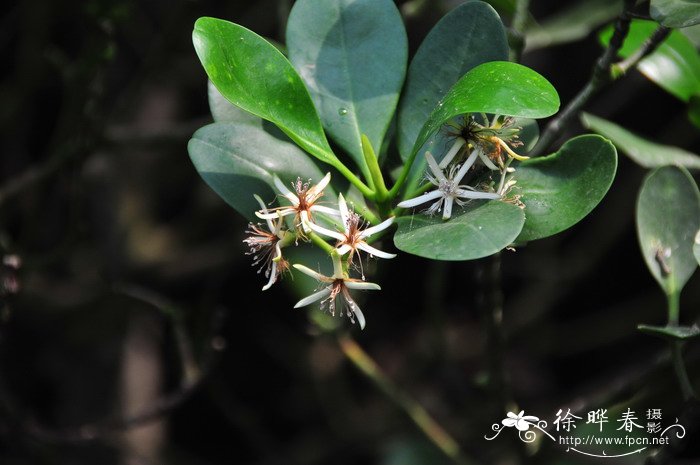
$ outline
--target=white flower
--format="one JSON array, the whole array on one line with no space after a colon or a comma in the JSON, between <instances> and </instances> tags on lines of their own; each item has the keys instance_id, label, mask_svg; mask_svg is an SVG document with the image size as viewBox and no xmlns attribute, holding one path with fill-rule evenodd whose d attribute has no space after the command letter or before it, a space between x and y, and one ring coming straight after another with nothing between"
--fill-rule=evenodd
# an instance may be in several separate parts
<instances>
[{"instance_id":1,"label":"white flower","mask_svg":"<svg viewBox=\"0 0 700 465\"><path fill-rule=\"evenodd\" d=\"M363 229L361 229L363 221L357 213L349 210L344 198L341 193L339 196L339 209L341 218L344 228L343 232L333 231L313 223L309 223L310 228L314 231L322 235L339 240L336 245L338 254L343 255L349 252L350 253L348 261L351 262L353 256L358 249L366 252L374 256L386 259L395 258L396 254L387 253L370 246L366 241L367 238L389 227L395 219L392 217L375 226Z\"/></svg>"},{"instance_id":2,"label":"white flower","mask_svg":"<svg viewBox=\"0 0 700 465\"><path fill-rule=\"evenodd\" d=\"M440 167L430 153L426 151L425 155L431 174L427 175L429 181L436 186L436 190L425 193L415 198L402 201L397 206L401 208L410 208L431 201L436 201L426 211L431 214L441 211L443 220L450 219L454 201L461 206L465 204L461 199L500 199L501 195L497 193L485 192L480 192L469 186L459 184L475 161L482 149L477 145L463 165L454 165L445 172Z\"/></svg>"},{"instance_id":3,"label":"white flower","mask_svg":"<svg viewBox=\"0 0 700 465\"><path fill-rule=\"evenodd\" d=\"M333 276L325 276L303 265L297 264L293 265L295 268L321 282L329 284L321 290L316 292L297 302L294 308L302 307L321 300L321 309L328 309L331 314L335 316L336 306L336 299L340 299L341 303L340 314L345 313L351 320L354 324L356 318L358 323L363 330L365 326L365 318L359 306L352 298L348 289L371 290L381 290L379 285L347 277L342 271L339 256L334 254L334 271Z\"/></svg>"},{"instance_id":4,"label":"white flower","mask_svg":"<svg viewBox=\"0 0 700 465\"><path fill-rule=\"evenodd\" d=\"M507 412L507 418L502 420L502 424L507 427L511 427L515 426L519 431L526 431L529 429L530 425L539 421L539 418L534 416L525 416L522 409L517 415L512 412Z\"/></svg>"},{"instance_id":5,"label":"white flower","mask_svg":"<svg viewBox=\"0 0 700 465\"><path fill-rule=\"evenodd\" d=\"M313 212L320 212L335 216L339 215L339 211L317 204L318 200L323 196L323 191L330 181L331 174L327 173L324 177L318 184L311 186L309 182L304 183L299 177L293 185L295 192L290 191L276 175L273 182L281 194L292 204L288 206L277 207L270 212L256 212L257 216L262 219L273 219L279 216L295 215L295 224L297 227L301 226L303 232L309 232L309 223L313 222Z\"/></svg>"},{"instance_id":6,"label":"white flower","mask_svg":"<svg viewBox=\"0 0 700 465\"><path fill-rule=\"evenodd\" d=\"M268 282L262 289L263 291L269 289L276 281L279 275L288 270L290 264L283 258L281 249L280 242L284 237L285 233L282 215L277 214L277 221L274 222L263 201L259 196L253 195L261 206L261 210L267 218L266 220L268 231L263 230L261 225L250 223L247 231L250 235L243 240L250 248L248 255L254 255L253 267L260 265L258 273L265 269L265 276L269 278Z\"/></svg>"}]
</instances>

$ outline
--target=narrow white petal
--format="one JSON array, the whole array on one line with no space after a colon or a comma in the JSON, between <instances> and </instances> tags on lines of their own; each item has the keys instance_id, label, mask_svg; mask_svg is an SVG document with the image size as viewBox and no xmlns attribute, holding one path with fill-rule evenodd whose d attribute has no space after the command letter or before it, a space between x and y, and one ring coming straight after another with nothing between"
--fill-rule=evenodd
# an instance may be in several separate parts
<instances>
[{"instance_id":1,"label":"narrow white petal","mask_svg":"<svg viewBox=\"0 0 700 465\"><path fill-rule=\"evenodd\" d=\"M329 171L320 182L309 189L307 195L312 199L318 198L330 181L331 177L331 173Z\"/></svg>"},{"instance_id":2,"label":"narrow white petal","mask_svg":"<svg viewBox=\"0 0 700 465\"><path fill-rule=\"evenodd\" d=\"M261 198L261 197L254 193L254 197L259 204L261 208L261 212L266 215L269 214L267 207ZM266 220L268 227L269 230L274 233L275 232L275 228L274 224L270 218L267 218Z\"/></svg>"},{"instance_id":3,"label":"narrow white petal","mask_svg":"<svg viewBox=\"0 0 700 465\"><path fill-rule=\"evenodd\" d=\"M321 300L329 296L332 290L328 287L324 289L302 299L295 304L294 308L299 308Z\"/></svg>"},{"instance_id":4,"label":"narrow white petal","mask_svg":"<svg viewBox=\"0 0 700 465\"><path fill-rule=\"evenodd\" d=\"M365 318L358 304L350 297L346 296L351 309L353 312L362 331L365 328L366 322Z\"/></svg>"},{"instance_id":5,"label":"narrow white petal","mask_svg":"<svg viewBox=\"0 0 700 465\"><path fill-rule=\"evenodd\" d=\"M347 231L348 220L349 218L349 211L346 202L341 192L338 197L338 202L340 215L343 226Z\"/></svg>"},{"instance_id":6,"label":"narrow white petal","mask_svg":"<svg viewBox=\"0 0 700 465\"><path fill-rule=\"evenodd\" d=\"M454 157L459 151L466 142L462 137L458 137L448 152L443 158L438 166L441 170L448 166L450 162L454 159Z\"/></svg>"},{"instance_id":7,"label":"narrow white petal","mask_svg":"<svg viewBox=\"0 0 700 465\"><path fill-rule=\"evenodd\" d=\"M268 283L262 288L263 291L267 290L276 282L277 276L277 264L273 260L272 265L270 271L270 275Z\"/></svg>"},{"instance_id":8,"label":"narrow white petal","mask_svg":"<svg viewBox=\"0 0 700 465\"><path fill-rule=\"evenodd\" d=\"M279 242L279 241L275 243L276 254L273 260L280 260L282 256L281 248ZM273 263L274 265L274 262Z\"/></svg>"},{"instance_id":9,"label":"narrow white petal","mask_svg":"<svg viewBox=\"0 0 700 465\"><path fill-rule=\"evenodd\" d=\"M490 159L482 150L478 150L478 155L480 159L484 164L486 166L490 169L493 170L499 170L499 169Z\"/></svg>"},{"instance_id":10,"label":"narrow white petal","mask_svg":"<svg viewBox=\"0 0 700 465\"><path fill-rule=\"evenodd\" d=\"M368 282L360 281L355 281L345 280L344 283L346 287L350 289L363 290L381 290L381 287L377 284Z\"/></svg>"},{"instance_id":11,"label":"narrow white petal","mask_svg":"<svg viewBox=\"0 0 700 465\"><path fill-rule=\"evenodd\" d=\"M458 184L465 175L469 169L474 163L478 155L478 152L482 150L478 147L476 147L465 162L460 168L458 172L455 176L453 180L455 184Z\"/></svg>"},{"instance_id":12,"label":"narrow white petal","mask_svg":"<svg viewBox=\"0 0 700 465\"><path fill-rule=\"evenodd\" d=\"M352 248L351 246L347 244L344 244L339 247L336 250L337 253L342 256L349 252Z\"/></svg>"},{"instance_id":13,"label":"narrow white petal","mask_svg":"<svg viewBox=\"0 0 700 465\"><path fill-rule=\"evenodd\" d=\"M387 259L395 258L396 254L387 253L375 248L364 242L360 242L357 247L362 250L376 257Z\"/></svg>"},{"instance_id":14,"label":"narrow white petal","mask_svg":"<svg viewBox=\"0 0 700 465\"><path fill-rule=\"evenodd\" d=\"M457 193L458 197L462 198L475 199L500 199L501 195L496 193L473 191L464 189L460 189Z\"/></svg>"},{"instance_id":15,"label":"narrow white petal","mask_svg":"<svg viewBox=\"0 0 700 465\"><path fill-rule=\"evenodd\" d=\"M345 236L338 232L330 230L312 222L309 222L308 225L313 231L322 235L336 239L340 241L345 240Z\"/></svg>"},{"instance_id":16,"label":"narrow white petal","mask_svg":"<svg viewBox=\"0 0 700 465\"><path fill-rule=\"evenodd\" d=\"M394 217L390 217L390 218L382 222L377 225L370 227L364 230L360 233L360 238L366 238L389 227L394 221Z\"/></svg>"},{"instance_id":17,"label":"narrow white petal","mask_svg":"<svg viewBox=\"0 0 700 465\"><path fill-rule=\"evenodd\" d=\"M443 196L443 193L439 190L435 190L421 195L415 198L402 201L397 206L400 208L410 208L424 203L438 198Z\"/></svg>"},{"instance_id":18,"label":"narrow white petal","mask_svg":"<svg viewBox=\"0 0 700 465\"><path fill-rule=\"evenodd\" d=\"M340 216L341 214L339 211L325 206L319 205L312 205L310 208L311 211L316 211L333 216Z\"/></svg>"},{"instance_id":19,"label":"narrow white petal","mask_svg":"<svg viewBox=\"0 0 700 465\"><path fill-rule=\"evenodd\" d=\"M277 210L273 212L265 213L261 213L258 211L255 212L255 214L258 218L267 220L274 219L296 213L295 210L290 208L286 208L281 210Z\"/></svg>"},{"instance_id":20,"label":"narrow white petal","mask_svg":"<svg viewBox=\"0 0 700 465\"><path fill-rule=\"evenodd\" d=\"M429 151L425 151L425 157L429 167L433 174L437 179L439 181L444 181L447 179L432 155Z\"/></svg>"},{"instance_id":21,"label":"narrow white petal","mask_svg":"<svg viewBox=\"0 0 700 465\"><path fill-rule=\"evenodd\" d=\"M443 213L442 219L445 220L449 219L451 216L454 199L450 196L447 196L445 199Z\"/></svg>"},{"instance_id":22,"label":"narrow white petal","mask_svg":"<svg viewBox=\"0 0 700 465\"><path fill-rule=\"evenodd\" d=\"M302 231L303 229L304 233L308 233L310 230L309 224L311 223L309 216L308 211L305 210L300 212L300 216Z\"/></svg>"},{"instance_id":23,"label":"narrow white petal","mask_svg":"<svg viewBox=\"0 0 700 465\"><path fill-rule=\"evenodd\" d=\"M322 281L327 281L330 279L329 278L303 265L299 264L294 264L293 267L305 274L317 280Z\"/></svg>"},{"instance_id":24,"label":"narrow white petal","mask_svg":"<svg viewBox=\"0 0 700 465\"><path fill-rule=\"evenodd\" d=\"M291 201L295 205L299 205L299 200L297 196L288 189L280 179L276 176L274 176L273 181L275 185L282 195Z\"/></svg>"}]
</instances>

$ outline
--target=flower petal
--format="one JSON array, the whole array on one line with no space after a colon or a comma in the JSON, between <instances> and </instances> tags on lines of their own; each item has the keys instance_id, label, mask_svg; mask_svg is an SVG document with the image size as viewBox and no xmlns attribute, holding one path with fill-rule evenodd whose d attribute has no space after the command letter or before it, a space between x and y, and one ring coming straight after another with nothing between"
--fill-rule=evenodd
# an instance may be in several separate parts
<instances>
[{"instance_id":1,"label":"flower petal","mask_svg":"<svg viewBox=\"0 0 700 465\"><path fill-rule=\"evenodd\" d=\"M341 192L338 197L338 203L341 220L344 228L347 232L349 216L349 211L346 202Z\"/></svg>"},{"instance_id":2,"label":"flower petal","mask_svg":"<svg viewBox=\"0 0 700 465\"><path fill-rule=\"evenodd\" d=\"M462 137L457 137L454 143L448 152L443 158L438 166L441 170L448 166L450 162L454 159L454 157L459 151L466 142Z\"/></svg>"},{"instance_id":3,"label":"flower petal","mask_svg":"<svg viewBox=\"0 0 700 465\"><path fill-rule=\"evenodd\" d=\"M262 290L265 291L269 289L276 281L277 277L277 263L273 260L272 263L270 270L270 275L268 283L264 286L263 286Z\"/></svg>"},{"instance_id":4,"label":"flower petal","mask_svg":"<svg viewBox=\"0 0 700 465\"><path fill-rule=\"evenodd\" d=\"M346 294L345 297L347 302L355 316L359 325L362 330L365 328L366 321L364 316L359 306L350 296Z\"/></svg>"},{"instance_id":5,"label":"flower petal","mask_svg":"<svg viewBox=\"0 0 700 465\"><path fill-rule=\"evenodd\" d=\"M290 201L294 205L299 205L299 198L287 188L281 180L275 174L273 181L276 187L282 195Z\"/></svg>"},{"instance_id":6,"label":"flower petal","mask_svg":"<svg viewBox=\"0 0 700 465\"><path fill-rule=\"evenodd\" d=\"M331 173L329 171L320 182L310 188L307 192L307 200L311 203L320 197L323 191L330 181L331 177Z\"/></svg>"},{"instance_id":7,"label":"flower petal","mask_svg":"<svg viewBox=\"0 0 700 465\"><path fill-rule=\"evenodd\" d=\"M425 151L425 157L431 172L437 178L438 182L446 181L446 178L444 174L437 163L432 155L429 151Z\"/></svg>"},{"instance_id":8,"label":"flower petal","mask_svg":"<svg viewBox=\"0 0 700 465\"><path fill-rule=\"evenodd\" d=\"M507 418L502 420L502 424L507 427L511 427L515 425L517 420L515 419L509 418Z\"/></svg>"},{"instance_id":9,"label":"flower petal","mask_svg":"<svg viewBox=\"0 0 700 465\"><path fill-rule=\"evenodd\" d=\"M310 211L316 211L333 216L341 216L341 214L338 210L330 208L325 206L319 205L313 205L310 207Z\"/></svg>"},{"instance_id":10,"label":"flower petal","mask_svg":"<svg viewBox=\"0 0 700 465\"><path fill-rule=\"evenodd\" d=\"M452 196L449 196L445 197L443 213L442 220L446 220L450 218L452 213L452 208L454 200Z\"/></svg>"},{"instance_id":11,"label":"flower petal","mask_svg":"<svg viewBox=\"0 0 700 465\"><path fill-rule=\"evenodd\" d=\"M305 274L317 280L324 282L328 282L332 279L327 277L303 265L299 264L294 264L293 267Z\"/></svg>"},{"instance_id":12,"label":"flower petal","mask_svg":"<svg viewBox=\"0 0 700 465\"><path fill-rule=\"evenodd\" d=\"M350 289L363 290L381 290L381 287L377 284L363 281L359 280L350 280L346 279L344 282L345 286Z\"/></svg>"},{"instance_id":13,"label":"flower petal","mask_svg":"<svg viewBox=\"0 0 700 465\"><path fill-rule=\"evenodd\" d=\"M331 290L328 286L322 290L314 293L302 299L295 304L294 308L299 308L321 300L327 297L331 294Z\"/></svg>"},{"instance_id":14,"label":"flower petal","mask_svg":"<svg viewBox=\"0 0 700 465\"><path fill-rule=\"evenodd\" d=\"M337 253L342 256L349 252L352 248L351 246L347 244L344 244L339 247L336 250Z\"/></svg>"},{"instance_id":15,"label":"flower petal","mask_svg":"<svg viewBox=\"0 0 700 465\"><path fill-rule=\"evenodd\" d=\"M434 191L428 192L421 195L412 199L408 199L401 202L397 205L400 208L410 208L427 202L438 198L443 196L443 194L439 189Z\"/></svg>"},{"instance_id":16,"label":"flower petal","mask_svg":"<svg viewBox=\"0 0 700 465\"><path fill-rule=\"evenodd\" d=\"M395 217L391 217L386 220L382 222L377 225L370 227L360 232L360 238L366 238L389 227L394 221Z\"/></svg>"},{"instance_id":17,"label":"flower petal","mask_svg":"<svg viewBox=\"0 0 700 465\"><path fill-rule=\"evenodd\" d=\"M500 194L487 192L473 191L468 190L464 189L457 190L457 196L461 198L476 199L489 199L493 200L502 198Z\"/></svg>"},{"instance_id":18,"label":"flower petal","mask_svg":"<svg viewBox=\"0 0 700 465\"><path fill-rule=\"evenodd\" d=\"M283 208L285 209L278 210L272 211L274 212L262 213L256 210L255 214L258 218L268 220L275 219L295 213L295 210L291 208Z\"/></svg>"},{"instance_id":19,"label":"flower petal","mask_svg":"<svg viewBox=\"0 0 700 465\"><path fill-rule=\"evenodd\" d=\"M336 231L330 230L312 222L309 222L308 225L312 230L319 234L336 239L340 241L344 241L346 239L344 235Z\"/></svg>"},{"instance_id":20,"label":"flower petal","mask_svg":"<svg viewBox=\"0 0 700 465\"><path fill-rule=\"evenodd\" d=\"M461 167L453 179L454 184L458 184L468 171L473 165L478 155L478 153L481 149L478 147L476 147Z\"/></svg>"},{"instance_id":21,"label":"flower petal","mask_svg":"<svg viewBox=\"0 0 700 465\"><path fill-rule=\"evenodd\" d=\"M256 194L253 195L253 196L259 204L261 208L261 212L265 215L269 213L267 207L261 198L261 197ZM269 231L274 233L275 232L275 228L274 224L270 218L267 218L266 220L268 227Z\"/></svg>"},{"instance_id":22,"label":"flower petal","mask_svg":"<svg viewBox=\"0 0 700 465\"><path fill-rule=\"evenodd\" d=\"M371 246L364 242L360 242L356 247L376 257L387 259L395 258L396 254L387 253L377 249Z\"/></svg>"},{"instance_id":23,"label":"flower petal","mask_svg":"<svg viewBox=\"0 0 700 465\"><path fill-rule=\"evenodd\" d=\"M478 150L478 155L480 159L485 166L492 170L499 170L499 169L482 150Z\"/></svg>"}]
</instances>

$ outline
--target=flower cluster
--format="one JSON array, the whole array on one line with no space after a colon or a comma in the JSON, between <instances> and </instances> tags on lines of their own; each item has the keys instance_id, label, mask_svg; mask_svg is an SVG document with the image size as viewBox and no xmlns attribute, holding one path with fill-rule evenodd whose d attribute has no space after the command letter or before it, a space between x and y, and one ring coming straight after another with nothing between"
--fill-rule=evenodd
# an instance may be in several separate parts
<instances>
[{"instance_id":1,"label":"flower cluster","mask_svg":"<svg viewBox=\"0 0 700 465\"><path fill-rule=\"evenodd\" d=\"M463 207L467 201L476 199L495 200L503 198L515 182L506 182L506 174L515 171L509 166L512 159L523 160L529 158L517 154L509 145L515 146L522 145L518 138L519 128L513 127L513 119L495 117L489 126L480 125L472 116L466 116L461 124L449 123L453 130L448 133L454 138L454 143L438 163L429 151L424 152L428 167L426 178L436 189L398 203L399 208L411 208L432 201L432 205L425 210L428 214L433 215L441 212L443 221L451 218L454 202ZM500 184L496 190L481 190L462 182L471 168L475 166L478 159L487 169L501 172ZM509 156L507 162L503 157L503 151Z\"/></svg>"},{"instance_id":2,"label":"flower cluster","mask_svg":"<svg viewBox=\"0 0 700 465\"><path fill-rule=\"evenodd\" d=\"M346 314L354 324L356 320L363 329L365 325L365 318L359 306L351 296L349 290L380 290L379 285L365 281L364 272L360 279L350 278L350 272L358 268L362 270L361 258L357 267L354 260L363 251L371 257L394 258L395 254L384 252L370 245L371 237L391 226L394 221L393 217L371 227L360 215L350 209L342 194L338 196L338 209L319 204L330 181L330 172L317 184L313 185L298 178L292 185L293 190L288 189L279 178L274 177L274 183L281 196L289 204L269 209L258 195L254 196L262 208L255 213L258 218L266 221L266 225L249 223L248 236L242 241L249 246L249 254L253 255L253 265L264 271L268 281L263 290L269 289L285 271L290 269L288 261L284 258L282 249L300 241L308 241L326 250L333 259L333 276L326 276L300 264L293 264L294 268L319 281L322 289L299 301L294 308L302 307L320 301L320 307L335 315L337 309L340 315ZM325 215L325 219L338 226L335 230L321 224L318 219ZM336 241L334 245L325 242L324 237ZM287 216L292 218L290 225L285 221Z\"/></svg>"}]
</instances>

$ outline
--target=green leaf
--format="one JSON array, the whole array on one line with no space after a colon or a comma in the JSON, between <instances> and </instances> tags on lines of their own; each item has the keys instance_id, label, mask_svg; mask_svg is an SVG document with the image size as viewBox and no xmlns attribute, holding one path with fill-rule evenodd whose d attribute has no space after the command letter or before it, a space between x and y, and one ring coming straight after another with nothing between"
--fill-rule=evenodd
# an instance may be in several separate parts
<instances>
[{"instance_id":1,"label":"green leaf","mask_svg":"<svg viewBox=\"0 0 700 465\"><path fill-rule=\"evenodd\" d=\"M379 150L396 107L405 75L408 50L407 37L399 11L391 0L299 0L294 5L289 17L286 36L290 60L301 76L310 92L326 130L367 174L360 141L361 134L366 134L375 149Z\"/></svg>"},{"instance_id":2,"label":"green leaf","mask_svg":"<svg viewBox=\"0 0 700 465\"><path fill-rule=\"evenodd\" d=\"M453 86L433 111L430 117L421 130L412 150L416 151L444 124L456 116L469 113L486 113L527 118L544 118L557 112L560 102L556 90L546 79L531 69L516 63L499 61L480 64L467 73Z\"/></svg>"},{"instance_id":3,"label":"green leaf","mask_svg":"<svg viewBox=\"0 0 700 465\"><path fill-rule=\"evenodd\" d=\"M683 341L696 338L700 335L700 329L697 325L687 326L678 326L674 325L658 326L641 324L636 327L637 329L644 333L663 338L664 339L674 341Z\"/></svg>"},{"instance_id":4,"label":"green leaf","mask_svg":"<svg viewBox=\"0 0 700 465\"><path fill-rule=\"evenodd\" d=\"M671 28L682 28L698 24L700 23L700 1L696 0L651 0L650 5L650 13L653 18L662 25Z\"/></svg>"},{"instance_id":5,"label":"green leaf","mask_svg":"<svg viewBox=\"0 0 700 465\"><path fill-rule=\"evenodd\" d=\"M193 33L193 42L198 56L211 80L224 97L237 106L275 124L305 150L326 163L337 166L340 162L330 149L317 114L310 97L301 79L287 59L271 44L255 33L239 25L227 21L205 17L197 20Z\"/></svg>"},{"instance_id":6,"label":"green leaf","mask_svg":"<svg viewBox=\"0 0 700 465\"><path fill-rule=\"evenodd\" d=\"M653 53L641 60L637 66L640 72L665 90L683 101L687 101L693 94L700 94L700 56L691 42L682 34L678 31L672 31ZM634 20L631 24L629 33L619 54L626 58L636 51L653 32L659 26L653 21ZM600 33L600 40L602 44L607 46L613 31L610 25Z\"/></svg>"},{"instance_id":7,"label":"green leaf","mask_svg":"<svg viewBox=\"0 0 700 465\"><path fill-rule=\"evenodd\" d=\"M545 157L539 157L523 162L517 167L513 177L517 182L511 193L521 196L519 200L525 204L526 221L522 231L517 240L520 243L547 237L567 229L577 223L592 211L605 195L612 183L617 167L617 157L615 148L608 140L596 135L584 135L569 140L555 153Z\"/></svg>"},{"instance_id":8,"label":"green leaf","mask_svg":"<svg viewBox=\"0 0 700 465\"><path fill-rule=\"evenodd\" d=\"M451 87L467 72L476 66L486 62L508 59L508 46L504 28L498 15L491 6L479 1L468 1L451 11L438 22L423 41L411 62L408 71L405 89L400 102L398 117L398 148L403 160L408 159L421 128L428 119L432 111ZM417 159L422 162L422 156Z\"/></svg>"},{"instance_id":9,"label":"green leaf","mask_svg":"<svg viewBox=\"0 0 700 465\"><path fill-rule=\"evenodd\" d=\"M457 211L451 219L444 221L439 217L419 214L397 218L398 229L394 237L394 242L397 248L405 252L431 259L451 261L470 260L492 255L510 245L518 235L525 220L523 210L514 205L498 201L471 201L461 212Z\"/></svg>"},{"instance_id":10,"label":"green leaf","mask_svg":"<svg viewBox=\"0 0 700 465\"><path fill-rule=\"evenodd\" d=\"M653 168L673 164L692 169L700 169L700 156L686 151L677 147L654 143L635 134L614 123L587 113L583 113L581 119L584 126L610 139L618 149L627 155L636 163L646 168Z\"/></svg>"},{"instance_id":11,"label":"green leaf","mask_svg":"<svg viewBox=\"0 0 700 465\"><path fill-rule=\"evenodd\" d=\"M277 192L274 188L273 178L275 174L286 183L293 181L300 177L305 180L310 179L316 182L322 178L323 174L305 153L283 135L276 136L254 123L215 123L197 130L187 146L192 161L205 182L231 206L248 219L252 219L254 211L260 208L252 196L257 193L266 201L272 200Z\"/></svg>"},{"instance_id":12,"label":"green leaf","mask_svg":"<svg viewBox=\"0 0 700 465\"><path fill-rule=\"evenodd\" d=\"M639 193L636 216L638 236L643 256L652 274L667 294L672 295L680 291L696 269L697 263L693 255L693 245L695 236L700 226L700 194L694 180L685 168L673 166L659 167L647 175Z\"/></svg>"},{"instance_id":13,"label":"green leaf","mask_svg":"<svg viewBox=\"0 0 700 465\"><path fill-rule=\"evenodd\" d=\"M218 90L211 81L208 81L208 98L210 111L215 122L225 122L238 123L255 124L262 127L263 121L261 118L250 113L234 105L225 98Z\"/></svg>"},{"instance_id":14,"label":"green leaf","mask_svg":"<svg viewBox=\"0 0 700 465\"><path fill-rule=\"evenodd\" d=\"M699 265L700 265L700 230L696 233L693 245L693 253L695 258Z\"/></svg>"}]
</instances>

